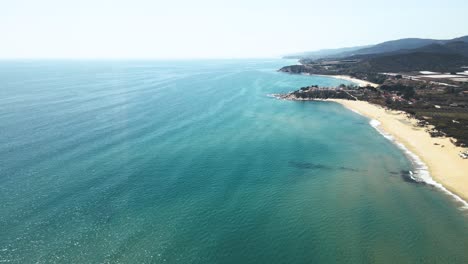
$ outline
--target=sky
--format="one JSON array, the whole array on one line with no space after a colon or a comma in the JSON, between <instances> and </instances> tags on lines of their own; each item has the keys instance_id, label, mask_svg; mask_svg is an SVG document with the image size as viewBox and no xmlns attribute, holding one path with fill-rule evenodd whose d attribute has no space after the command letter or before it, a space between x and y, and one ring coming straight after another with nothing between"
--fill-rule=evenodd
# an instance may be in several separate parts
<instances>
[{"instance_id":1,"label":"sky","mask_svg":"<svg viewBox=\"0 0 468 264\"><path fill-rule=\"evenodd\" d=\"M0 0L0 59L23 58L67 58L88 59L111 58L162 59L234 58L270 58L297 52L372 44L399 38L413 37L445 39L468 35L468 0L425 1L395 0L390 1L370 0L328 0L324 1L306 0L120 0Z\"/></svg>"}]
</instances>

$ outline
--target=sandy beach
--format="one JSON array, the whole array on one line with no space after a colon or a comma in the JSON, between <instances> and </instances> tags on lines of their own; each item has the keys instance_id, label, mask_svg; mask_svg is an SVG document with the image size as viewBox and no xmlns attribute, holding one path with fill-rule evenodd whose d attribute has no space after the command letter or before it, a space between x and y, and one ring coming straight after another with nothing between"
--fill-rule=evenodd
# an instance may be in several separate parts
<instances>
[{"instance_id":1,"label":"sandy beach","mask_svg":"<svg viewBox=\"0 0 468 264\"><path fill-rule=\"evenodd\" d=\"M425 128L417 127L416 124L417 120L408 118L405 112L388 110L380 106L363 101L355 101L335 99L330 101L336 102L369 118L380 122L379 128L393 137L396 141L401 143L408 149L419 157L428 167L431 176L435 181L443 185L438 187L443 189L444 187L464 200L464 206L466 207L468 199L468 160L460 158L458 153L466 149L454 146L451 142L449 138L432 138L425 130ZM437 183L432 184L438 186Z\"/></svg>"},{"instance_id":2,"label":"sandy beach","mask_svg":"<svg viewBox=\"0 0 468 264\"><path fill-rule=\"evenodd\" d=\"M323 76L330 77L338 79L340 79L352 82L356 84L361 87L369 86L376 87L378 86L378 84L363 80L351 77L352 76L342 75L316 75L319 76Z\"/></svg>"}]
</instances>

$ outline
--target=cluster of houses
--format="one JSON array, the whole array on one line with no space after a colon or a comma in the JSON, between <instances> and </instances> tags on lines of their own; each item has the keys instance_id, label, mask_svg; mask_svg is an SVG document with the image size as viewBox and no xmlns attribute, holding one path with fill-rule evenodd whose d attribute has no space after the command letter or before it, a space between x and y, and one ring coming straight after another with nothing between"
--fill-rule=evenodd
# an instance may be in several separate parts
<instances>
[{"instance_id":1,"label":"cluster of houses","mask_svg":"<svg viewBox=\"0 0 468 264\"><path fill-rule=\"evenodd\" d=\"M439 130L433 128L431 129L426 129L426 133L427 132L429 133L431 137L445 137L447 136L446 133L443 132ZM454 143L453 141L452 143Z\"/></svg>"},{"instance_id":2,"label":"cluster of houses","mask_svg":"<svg viewBox=\"0 0 468 264\"><path fill-rule=\"evenodd\" d=\"M403 102L408 101L406 100L400 96L395 92L395 93L388 92L384 92L383 95L383 96L386 100L390 100L394 102Z\"/></svg>"}]
</instances>

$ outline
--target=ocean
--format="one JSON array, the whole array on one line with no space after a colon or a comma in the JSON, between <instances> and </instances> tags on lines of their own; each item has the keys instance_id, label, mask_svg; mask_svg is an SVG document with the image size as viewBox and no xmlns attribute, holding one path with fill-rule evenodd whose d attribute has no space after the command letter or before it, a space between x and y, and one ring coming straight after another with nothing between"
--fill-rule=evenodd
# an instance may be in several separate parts
<instances>
[{"instance_id":1,"label":"ocean","mask_svg":"<svg viewBox=\"0 0 468 264\"><path fill-rule=\"evenodd\" d=\"M292 75L276 72L279 68L295 61L273 60L124 61L0 61L0 263L468 263L468 214L452 197L429 185L412 181L409 173L416 170L404 152L370 125L369 120L333 102L298 102L278 100L268 95L291 91L307 85L337 86L345 81L324 77Z\"/></svg>"}]
</instances>

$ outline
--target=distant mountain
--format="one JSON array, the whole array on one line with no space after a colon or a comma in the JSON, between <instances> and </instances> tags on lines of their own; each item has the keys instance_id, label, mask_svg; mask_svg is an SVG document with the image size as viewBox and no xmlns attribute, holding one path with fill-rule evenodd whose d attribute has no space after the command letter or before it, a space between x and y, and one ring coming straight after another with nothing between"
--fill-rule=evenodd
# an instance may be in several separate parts
<instances>
[{"instance_id":1,"label":"distant mountain","mask_svg":"<svg viewBox=\"0 0 468 264\"><path fill-rule=\"evenodd\" d=\"M348 50L340 53L317 59L311 58L302 58L300 61L303 65L288 66L281 69L281 71L295 73L301 73L328 74L337 75L342 74L346 75L370 77L383 72L408 72L426 70L440 72L453 72L460 71L464 66L468 66L468 36L447 40L419 39L413 38L390 41L378 44L373 46L355 50Z\"/></svg>"},{"instance_id":2,"label":"distant mountain","mask_svg":"<svg viewBox=\"0 0 468 264\"><path fill-rule=\"evenodd\" d=\"M395 51L383 53L377 53L357 55L346 57L346 59L367 59L384 56L388 56L401 54L420 53L426 53L449 54L457 54L463 56L468 56L468 42L458 41L453 42L449 42L444 44L434 43L421 47L413 49L402 49Z\"/></svg>"},{"instance_id":3,"label":"distant mountain","mask_svg":"<svg viewBox=\"0 0 468 264\"><path fill-rule=\"evenodd\" d=\"M440 53L444 54L453 53L457 53L454 49L443 44L432 43L432 44L427 45L419 48L413 49L403 49L392 53L398 54L411 53L416 52L435 53ZM380 55L384 55L384 53L380 53L382 54L377 54ZM465 42L460 42L463 43Z\"/></svg>"},{"instance_id":4,"label":"distant mountain","mask_svg":"<svg viewBox=\"0 0 468 264\"><path fill-rule=\"evenodd\" d=\"M468 42L468 34L467 36L459 37L460 38L455 38L447 42L456 42L460 41L464 42Z\"/></svg>"},{"instance_id":5,"label":"distant mountain","mask_svg":"<svg viewBox=\"0 0 468 264\"><path fill-rule=\"evenodd\" d=\"M396 73L401 72L409 72L425 70L439 72L455 72L460 71L462 66L468 66L468 57L455 53L409 52L411 53L391 53L367 55L361 55L361 59L351 60L337 60L333 61L327 60L312 61L302 60L303 65L297 65L285 66L279 70L283 72L294 73L306 73L332 75L344 75L359 76L364 79L375 78L377 73L390 72ZM372 81L378 83L377 79Z\"/></svg>"},{"instance_id":6,"label":"distant mountain","mask_svg":"<svg viewBox=\"0 0 468 264\"><path fill-rule=\"evenodd\" d=\"M293 54L285 56L283 57L286 59L299 59L303 58L318 59L333 56L339 54L345 53L349 53L358 50L370 47L370 45L366 46L348 47L343 48L331 49L321 49L321 50L305 52Z\"/></svg>"},{"instance_id":7,"label":"distant mountain","mask_svg":"<svg viewBox=\"0 0 468 264\"><path fill-rule=\"evenodd\" d=\"M402 39L384 42L373 46L368 48L361 49L353 52L349 55L371 54L386 53L397 51L404 49L414 49L418 48L438 42L438 40L428 39L408 38L406 39Z\"/></svg>"},{"instance_id":8,"label":"distant mountain","mask_svg":"<svg viewBox=\"0 0 468 264\"><path fill-rule=\"evenodd\" d=\"M440 52L444 53L456 51L457 45L464 45L462 43L468 43L468 36L463 37L447 40L422 39L414 38L403 39L391 41L384 42L371 47L358 50L352 52L352 55L367 54L376 54L396 52L404 50L411 50L416 51L418 48L420 52ZM445 46L450 43L459 43L457 44L452 44L452 46ZM405 53L404 51L399 53Z\"/></svg>"},{"instance_id":9,"label":"distant mountain","mask_svg":"<svg viewBox=\"0 0 468 264\"><path fill-rule=\"evenodd\" d=\"M364 60L355 65L355 70L360 71L385 72L406 72L423 70L438 71L446 72L459 69L459 67L468 65L468 57L462 56L456 53L426 52L417 51L415 52L400 54L390 54L378 56Z\"/></svg>"},{"instance_id":10,"label":"distant mountain","mask_svg":"<svg viewBox=\"0 0 468 264\"><path fill-rule=\"evenodd\" d=\"M467 57L468 57L468 36L466 39L467 41L463 42L463 41L450 42L445 44L445 47L452 51L454 53L462 54L463 55Z\"/></svg>"},{"instance_id":11,"label":"distant mountain","mask_svg":"<svg viewBox=\"0 0 468 264\"><path fill-rule=\"evenodd\" d=\"M302 55L296 54L295 58L312 59L310 60L325 58L337 58L354 57L358 56L365 57L369 56L360 56L362 55L375 54L370 56L372 57L376 54L403 53L408 53L408 50L415 50L421 48L425 48L429 53L431 48L443 53L451 53L449 50L458 49L465 49L463 48L457 48L456 45L462 46L462 43L468 43L468 36L465 36L447 40L412 38L408 38L388 41L378 44L365 47L357 47L340 49L324 50L313 52L302 53ZM442 51L445 47L430 46L433 45L445 45L450 43L458 43L456 44L450 44L454 47L446 46L448 50Z\"/></svg>"},{"instance_id":12,"label":"distant mountain","mask_svg":"<svg viewBox=\"0 0 468 264\"><path fill-rule=\"evenodd\" d=\"M450 71L455 71L461 67L468 65L468 42L459 41L449 42L444 44L434 43L413 49L402 49L395 51L383 53L378 53L349 56L344 58L348 60L357 60L358 62L352 66L354 71L363 72L405 72L422 70L439 71L447 72Z\"/></svg>"}]
</instances>

